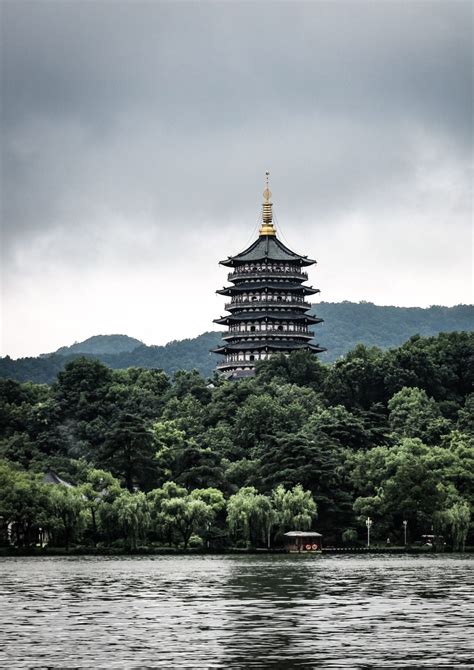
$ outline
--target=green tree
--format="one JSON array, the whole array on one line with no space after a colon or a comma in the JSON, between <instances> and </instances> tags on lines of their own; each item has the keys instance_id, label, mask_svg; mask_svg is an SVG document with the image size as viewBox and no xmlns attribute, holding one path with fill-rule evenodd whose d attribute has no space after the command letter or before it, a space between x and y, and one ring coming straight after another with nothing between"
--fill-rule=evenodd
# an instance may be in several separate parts
<instances>
[{"instance_id":1,"label":"green tree","mask_svg":"<svg viewBox=\"0 0 474 670\"><path fill-rule=\"evenodd\" d=\"M171 393L178 398L182 399L189 395L193 397L202 405L209 403L211 399L211 392L208 381L201 376L197 370L180 370L175 373L173 380L173 385Z\"/></svg>"},{"instance_id":2,"label":"green tree","mask_svg":"<svg viewBox=\"0 0 474 670\"><path fill-rule=\"evenodd\" d=\"M324 395L332 405L343 405L348 409L358 408L368 411L374 403L383 402L387 400L385 385L385 360L383 352L375 347L368 348L360 343L347 354L344 359L336 361L329 370L324 382Z\"/></svg>"},{"instance_id":3,"label":"green tree","mask_svg":"<svg viewBox=\"0 0 474 670\"><path fill-rule=\"evenodd\" d=\"M213 487L220 488L224 485L224 472L219 454L207 449L200 448L196 445L190 442L188 446L178 453L175 462L175 478L177 482L183 485L188 489Z\"/></svg>"},{"instance_id":4,"label":"green tree","mask_svg":"<svg viewBox=\"0 0 474 670\"><path fill-rule=\"evenodd\" d=\"M452 332L442 333L435 337L423 338L418 335L410 338L405 344L387 353L387 361L392 370L396 370L399 380L391 390L390 395L399 390L404 386L415 386L426 391L427 395L436 401L445 400L452 400L459 403L467 394L471 393L474 383L474 332Z\"/></svg>"},{"instance_id":5,"label":"green tree","mask_svg":"<svg viewBox=\"0 0 474 670\"><path fill-rule=\"evenodd\" d=\"M160 488L155 489L148 494L154 527L162 537L170 543L174 542L177 546L182 542L185 549L187 548L192 535L196 534L204 538L209 539L214 522L225 506L224 498L222 492L215 488L195 489L190 493L184 488L173 482L167 482Z\"/></svg>"},{"instance_id":6,"label":"green tree","mask_svg":"<svg viewBox=\"0 0 474 670\"><path fill-rule=\"evenodd\" d=\"M206 416L206 412L205 408L198 399L191 394L188 394L182 397L172 397L167 401L162 414L162 420L173 420L179 429L184 431L188 438L197 436L202 434L205 428L204 424Z\"/></svg>"},{"instance_id":7,"label":"green tree","mask_svg":"<svg viewBox=\"0 0 474 670\"><path fill-rule=\"evenodd\" d=\"M225 468L225 480L230 490L234 493L239 489L244 487L253 486L259 483L261 470L260 461L243 458L234 462L224 461L223 464Z\"/></svg>"},{"instance_id":8,"label":"green tree","mask_svg":"<svg viewBox=\"0 0 474 670\"><path fill-rule=\"evenodd\" d=\"M77 421L89 421L94 419L99 415L105 415L109 416L113 414L114 407L107 397L113 380L113 371L98 360L81 357L66 364L63 371L58 374L57 382L53 387L54 396L62 416L72 418Z\"/></svg>"},{"instance_id":9,"label":"green tree","mask_svg":"<svg viewBox=\"0 0 474 670\"><path fill-rule=\"evenodd\" d=\"M234 537L239 538L245 541L247 546L256 546L261 542L269 546L270 542L271 532L276 520L275 512L270 498L261 494L253 487L245 487L229 498L227 506L227 520L229 528Z\"/></svg>"},{"instance_id":10,"label":"green tree","mask_svg":"<svg viewBox=\"0 0 474 670\"><path fill-rule=\"evenodd\" d=\"M361 517L370 516L375 520L374 535L384 535L391 529L397 528L401 529L403 520L408 520L413 537L419 536L431 527L435 514L445 506L446 492L443 482L447 484L444 465L440 466L439 459L450 458L449 452L440 449L427 446L418 439L406 438L394 447L377 447L366 452L353 454L348 462L355 491L359 494L354 504L354 510ZM436 467L433 459L434 455L438 460Z\"/></svg>"},{"instance_id":11,"label":"green tree","mask_svg":"<svg viewBox=\"0 0 474 670\"><path fill-rule=\"evenodd\" d=\"M172 498L180 498L185 497L189 494L186 489L172 481L167 481L162 486L147 493L147 497L151 516L151 525L154 532L171 546L175 535L174 521L172 517L166 514L163 508L163 502Z\"/></svg>"},{"instance_id":12,"label":"green tree","mask_svg":"<svg viewBox=\"0 0 474 670\"><path fill-rule=\"evenodd\" d=\"M250 396L237 411L234 428L237 443L245 450L251 450L260 443L264 443L268 436L274 436L283 430L288 431L297 431L304 421L305 415L304 409L296 402L288 403L273 397L267 392L260 395Z\"/></svg>"},{"instance_id":13,"label":"green tree","mask_svg":"<svg viewBox=\"0 0 474 670\"><path fill-rule=\"evenodd\" d=\"M320 527L325 532L335 532L346 525L352 513L352 501L347 491L345 467L345 453L339 442L321 431L316 432L310 422L295 434L281 433L272 439L257 452L260 462L262 486L264 491L269 492L280 484L287 488L292 488L299 484L306 490L310 490L316 502L321 522Z\"/></svg>"},{"instance_id":14,"label":"green tree","mask_svg":"<svg viewBox=\"0 0 474 670\"><path fill-rule=\"evenodd\" d=\"M371 443L372 436L370 430L367 430L363 420L359 417L350 412L343 405L338 405L325 408L317 408L305 425L305 432L317 435L323 433L345 447L354 450L366 449L373 445Z\"/></svg>"},{"instance_id":15,"label":"green tree","mask_svg":"<svg viewBox=\"0 0 474 670\"><path fill-rule=\"evenodd\" d=\"M466 539L469 531L471 515L471 510L469 504L465 501L458 501L452 505L449 509L443 510L438 513L435 518L438 527L443 530L448 529L450 533L453 550L464 552L465 548Z\"/></svg>"},{"instance_id":16,"label":"green tree","mask_svg":"<svg viewBox=\"0 0 474 670\"><path fill-rule=\"evenodd\" d=\"M256 370L257 376L260 381L267 382L274 380L283 383L296 384L302 386L310 386L318 390L322 388L327 374L327 368L315 357L313 353L304 351L294 351L288 356L281 354L274 355L269 360L257 363Z\"/></svg>"},{"instance_id":17,"label":"green tree","mask_svg":"<svg viewBox=\"0 0 474 670\"><path fill-rule=\"evenodd\" d=\"M141 368L129 368L125 370L114 370L112 382L108 390L107 399L114 403L123 412L136 415L144 419L151 420L155 419L161 414L165 400L166 394L170 387L169 379L162 370L145 370Z\"/></svg>"},{"instance_id":18,"label":"green tree","mask_svg":"<svg viewBox=\"0 0 474 670\"><path fill-rule=\"evenodd\" d=\"M189 489L213 486L220 487L223 483L224 474L219 454L208 448L201 448L193 438L188 439L184 430L180 430L177 421L166 420L158 422L153 425L154 438L157 451L155 456L160 472L161 479L172 479L185 486Z\"/></svg>"},{"instance_id":19,"label":"green tree","mask_svg":"<svg viewBox=\"0 0 474 670\"><path fill-rule=\"evenodd\" d=\"M119 481L108 472L103 470L92 469L87 472L86 481L78 488L84 500L85 505L89 512L92 529L92 537L94 544L98 541L100 522L105 520L106 516L100 512L105 505L109 506L122 491Z\"/></svg>"},{"instance_id":20,"label":"green tree","mask_svg":"<svg viewBox=\"0 0 474 670\"><path fill-rule=\"evenodd\" d=\"M129 414L122 414L117 422L108 435L102 447L98 461L101 466L106 467L116 476L122 477L128 490L132 492L137 485L143 488L151 488L157 476L157 466L155 458L155 444L152 430L148 429L143 420L139 417Z\"/></svg>"},{"instance_id":21,"label":"green tree","mask_svg":"<svg viewBox=\"0 0 474 670\"><path fill-rule=\"evenodd\" d=\"M211 524L215 516L214 512L211 506L207 504L202 500L188 496L182 497L177 497L162 501L162 514L169 519L168 524L172 525L175 530L182 539L184 549L187 549L191 535L204 533L207 526Z\"/></svg>"},{"instance_id":22,"label":"green tree","mask_svg":"<svg viewBox=\"0 0 474 670\"><path fill-rule=\"evenodd\" d=\"M52 528L61 531L66 549L69 549L70 544L76 540L86 524L86 508L85 501L80 490L75 487L69 487L61 485L49 485L49 489L52 511Z\"/></svg>"},{"instance_id":23,"label":"green tree","mask_svg":"<svg viewBox=\"0 0 474 670\"><path fill-rule=\"evenodd\" d=\"M224 504L223 494L215 488L201 489L195 489L191 494L184 488L173 482L167 482L160 488L151 491L148 495L154 523L161 535L167 538L170 544L173 540L177 546L182 541L185 550L187 548L192 534L206 535L220 510Z\"/></svg>"},{"instance_id":24,"label":"green tree","mask_svg":"<svg viewBox=\"0 0 474 670\"><path fill-rule=\"evenodd\" d=\"M272 492L271 499L276 515L278 527L281 532L292 530L310 530L313 520L317 515L317 506L310 491L305 491L302 486L298 484L291 489L286 490L284 486L280 485Z\"/></svg>"},{"instance_id":25,"label":"green tree","mask_svg":"<svg viewBox=\"0 0 474 670\"><path fill-rule=\"evenodd\" d=\"M410 388L404 387L391 398L388 404L390 425L393 431L400 437L419 438L430 444L439 441L440 435L449 432L449 422L443 418L434 400L428 397L425 391L417 388Z\"/></svg>"},{"instance_id":26,"label":"green tree","mask_svg":"<svg viewBox=\"0 0 474 670\"><path fill-rule=\"evenodd\" d=\"M186 435L185 431L179 429L176 421L170 420L155 422L152 426L154 444L156 451L155 455L158 471L158 479L161 483L174 478L175 464L178 453L185 448L186 440Z\"/></svg>"},{"instance_id":27,"label":"green tree","mask_svg":"<svg viewBox=\"0 0 474 670\"><path fill-rule=\"evenodd\" d=\"M3 520L3 527L4 531L10 526L12 541L19 546L30 545L36 541L40 529L44 529L49 522L50 514L50 499L48 487L42 483L39 476L23 472L18 470L6 461L0 461L0 516ZM6 536L2 539L6 542Z\"/></svg>"},{"instance_id":28,"label":"green tree","mask_svg":"<svg viewBox=\"0 0 474 670\"><path fill-rule=\"evenodd\" d=\"M128 491L122 491L115 499L112 504L114 514L118 524L122 532L128 543L131 550L136 550L138 546L138 542L144 539L150 523L150 514L148 502L146 495L142 492L138 492L132 493Z\"/></svg>"},{"instance_id":29,"label":"green tree","mask_svg":"<svg viewBox=\"0 0 474 670\"><path fill-rule=\"evenodd\" d=\"M459 409L458 418L458 428L462 431L474 435L474 393L469 394L471 395L466 396L464 405Z\"/></svg>"}]
</instances>

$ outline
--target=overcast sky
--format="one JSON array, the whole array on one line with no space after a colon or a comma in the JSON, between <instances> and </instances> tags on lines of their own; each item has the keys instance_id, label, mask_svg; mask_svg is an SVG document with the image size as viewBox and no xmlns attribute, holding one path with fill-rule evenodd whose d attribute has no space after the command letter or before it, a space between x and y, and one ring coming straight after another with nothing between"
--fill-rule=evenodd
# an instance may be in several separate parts
<instances>
[{"instance_id":1,"label":"overcast sky","mask_svg":"<svg viewBox=\"0 0 474 670\"><path fill-rule=\"evenodd\" d=\"M226 282L226 271L217 261L242 250L255 237L266 170L270 170L274 209L284 243L318 260L309 277L326 301L355 300L403 306L472 303L472 118L473 2L139 2L1 2L1 83L2 353L17 357L47 352L95 334L125 333L153 345L193 336L216 327L211 321L223 313L225 299L213 293Z\"/></svg>"}]
</instances>

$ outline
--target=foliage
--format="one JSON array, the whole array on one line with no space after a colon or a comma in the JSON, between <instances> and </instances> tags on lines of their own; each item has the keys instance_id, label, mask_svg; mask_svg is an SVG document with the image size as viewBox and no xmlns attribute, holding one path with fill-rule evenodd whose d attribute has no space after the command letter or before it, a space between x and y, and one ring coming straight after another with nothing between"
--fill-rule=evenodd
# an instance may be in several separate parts
<instances>
[{"instance_id":1,"label":"foliage","mask_svg":"<svg viewBox=\"0 0 474 670\"><path fill-rule=\"evenodd\" d=\"M318 357L323 362L334 362L345 356L360 343L385 350L392 347L398 347L416 332L425 338L446 332L474 330L474 307L470 305L459 305L452 307L433 306L428 308L380 306L367 302L356 303L345 301L340 303L320 302L310 312L324 319L324 323L315 327L316 339L329 350ZM137 368L155 368L162 369L171 376L178 371L196 369L203 376L210 376L216 363L216 357L208 352L217 346L220 336L219 332L207 332L195 338L171 342L164 346L147 346L134 339L123 336L95 336L83 342L62 348L52 354L13 360L8 356L0 360L0 377L39 383L52 383L63 366L78 356L96 357L113 369ZM308 375L312 376L313 363L304 362L302 368L298 365L294 371L289 371L283 366L281 380L299 383L317 383L322 366L315 364L319 372L309 382ZM390 395L399 389L394 387Z\"/></svg>"},{"instance_id":2,"label":"foliage","mask_svg":"<svg viewBox=\"0 0 474 670\"><path fill-rule=\"evenodd\" d=\"M13 542L20 546L30 545L36 537L40 528L44 528L49 523L51 512L51 500L48 495L48 487L44 485L38 477L19 470L6 461L0 461L0 515L2 519L4 528L10 527ZM8 539L4 535L3 543Z\"/></svg>"},{"instance_id":3,"label":"foliage","mask_svg":"<svg viewBox=\"0 0 474 670\"><path fill-rule=\"evenodd\" d=\"M406 437L419 438L430 444L437 442L443 433L449 432L449 422L441 416L441 412L435 401L427 396L426 392L415 387L411 388L404 387L391 398L388 404L389 413L389 422L392 429L399 437Z\"/></svg>"},{"instance_id":4,"label":"foliage","mask_svg":"<svg viewBox=\"0 0 474 670\"><path fill-rule=\"evenodd\" d=\"M130 550L135 550L140 539L144 539L149 525L150 519L149 508L147 498L143 492L138 492L132 493L127 490L121 492L113 502L112 509L118 524L129 544Z\"/></svg>"},{"instance_id":5,"label":"foliage","mask_svg":"<svg viewBox=\"0 0 474 670\"><path fill-rule=\"evenodd\" d=\"M455 502L449 509L442 510L436 514L435 519L437 527L441 530L448 530L451 536L453 551L464 551L470 524L471 514L471 510L469 504L465 501Z\"/></svg>"},{"instance_id":6,"label":"foliage","mask_svg":"<svg viewBox=\"0 0 474 670\"><path fill-rule=\"evenodd\" d=\"M73 487L57 486L51 486L49 494L51 503L52 515L50 522L50 526L54 530L60 530L63 535L64 543L67 550L71 543L75 540L82 529L85 522L85 500L80 490Z\"/></svg>"},{"instance_id":7,"label":"foliage","mask_svg":"<svg viewBox=\"0 0 474 670\"><path fill-rule=\"evenodd\" d=\"M227 518L230 531L237 538L244 540L247 546L255 546L262 542L269 544L270 533L276 520L276 515L270 498L264 495L258 493L257 489L253 487L246 487L239 490L237 493L230 497L227 507Z\"/></svg>"},{"instance_id":8,"label":"foliage","mask_svg":"<svg viewBox=\"0 0 474 670\"><path fill-rule=\"evenodd\" d=\"M289 531L295 528L303 530L310 530L313 520L317 515L317 506L312 496L310 491L305 491L299 483L290 490L286 490L283 485L279 485L272 493L271 499L276 515L278 527L281 532Z\"/></svg>"},{"instance_id":9,"label":"foliage","mask_svg":"<svg viewBox=\"0 0 474 670\"><path fill-rule=\"evenodd\" d=\"M43 543L69 545L77 543L99 546L120 543L134 550L141 543L164 543L178 547L281 546L285 530L317 527L328 543L363 541L366 516L373 518L373 541L403 541L403 521L407 521L408 542L418 541L436 527L450 548L461 549L473 541L470 517L474 503L474 334L460 332L425 338L416 336L392 351L359 345L333 365L323 365L306 351L260 363L256 377L236 383L216 376L210 381L195 371L179 371L170 379L162 371L137 368L115 370L86 356L69 361L51 386L0 379L0 508L1 541L24 547ZM71 485L46 483L44 473L53 471Z\"/></svg>"},{"instance_id":10,"label":"foliage","mask_svg":"<svg viewBox=\"0 0 474 670\"><path fill-rule=\"evenodd\" d=\"M146 426L141 418L125 412L119 419L107 436L99 453L98 462L109 469L115 475L123 478L127 487L130 492L134 490L135 486L148 487L152 484L156 468L154 459L155 449L152 432Z\"/></svg>"},{"instance_id":11,"label":"foliage","mask_svg":"<svg viewBox=\"0 0 474 670\"><path fill-rule=\"evenodd\" d=\"M317 507L309 491L305 491L301 485L296 485L290 490L286 490L284 486L280 485L267 496L258 493L257 489L253 487L244 487L230 498L227 507L227 517L230 530L234 536L246 542L247 546L256 546L260 543L270 547L271 543L272 532L282 533L295 527L303 530L310 529L313 521L317 514Z\"/></svg>"},{"instance_id":12,"label":"foliage","mask_svg":"<svg viewBox=\"0 0 474 670\"><path fill-rule=\"evenodd\" d=\"M167 533L168 539L173 540L177 546L181 540L185 549L187 548L192 535L200 535L205 536L209 531L218 513L225 505L223 493L216 489L196 489L190 494L183 488L178 486L172 482L167 482L162 489L156 489L149 494L149 498L155 523Z\"/></svg>"}]
</instances>

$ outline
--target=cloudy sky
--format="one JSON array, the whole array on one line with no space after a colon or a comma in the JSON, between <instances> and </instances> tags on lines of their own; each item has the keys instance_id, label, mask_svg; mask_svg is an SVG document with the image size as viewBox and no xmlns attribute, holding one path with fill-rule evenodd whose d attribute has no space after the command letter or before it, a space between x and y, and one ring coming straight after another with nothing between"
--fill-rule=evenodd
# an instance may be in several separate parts
<instances>
[{"instance_id":1,"label":"cloudy sky","mask_svg":"<svg viewBox=\"0 0 474 670\"><path fill-rule=\"evenodd\" d=\"M472 303L472 21L472 2L414 2L225 2L1 1L1 91L2 353L17 357L49 351L96 334L125 333L155 345L213 330L212 320L224 312L224 299L213 293L226 282L226 271L217 261L243 249L255 237L265 170L270 170L274 207L283 241L296 250L319 260L310 277L325 301L362 300L403 306Z\"/></svg>"}]
</instances>

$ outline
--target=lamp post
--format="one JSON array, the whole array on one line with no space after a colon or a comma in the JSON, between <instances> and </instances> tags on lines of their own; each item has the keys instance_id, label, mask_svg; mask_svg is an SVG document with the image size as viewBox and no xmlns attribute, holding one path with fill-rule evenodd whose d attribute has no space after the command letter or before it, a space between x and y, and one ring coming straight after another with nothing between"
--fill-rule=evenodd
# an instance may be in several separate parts
<instances>
[{"instance_id":1,"label":"lamp post","mask_svg":"<svg viewBox=\"0 0 474 670\"><path fill-rule=\"evenodd\" d=\"M408 522L407 520L403 520L404 534L404 544L406 547L407 543L407 528Z\"/></svg>"},{"instance_id":2,"label":"lamp post","mask_svg":"<svg viewBox=\"0 0 474 670\"><path fill-rule=\"evenodd\" d=\"M366 520L367 534L367 548L370 548L370 529L373 523L370 517L368 516Z\"/></svg>"}]
</instances>

